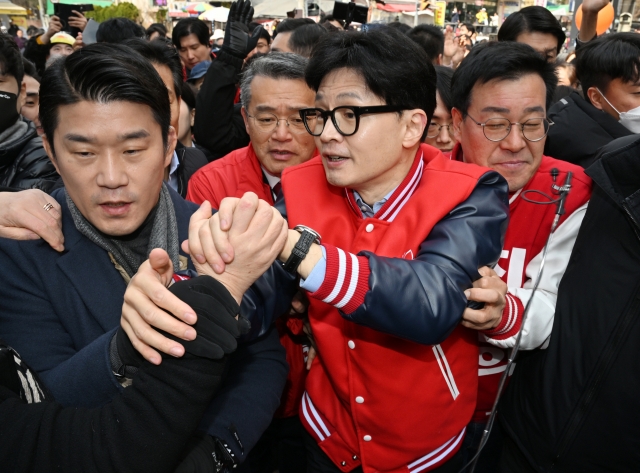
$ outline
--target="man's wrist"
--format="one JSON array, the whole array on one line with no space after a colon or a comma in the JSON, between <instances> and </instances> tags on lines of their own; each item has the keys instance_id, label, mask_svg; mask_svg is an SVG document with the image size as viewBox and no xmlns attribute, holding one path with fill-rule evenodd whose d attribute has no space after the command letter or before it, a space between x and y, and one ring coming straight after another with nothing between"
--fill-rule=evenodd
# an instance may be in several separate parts
<instances>
[{"instance_id":1,"label":"man's wrist","mask_svg":"<svg viewBox=\"0 0 640 473\"><path fill-rule=\"evenodd\" d=\"M291 254L292 251L299 239L301 235L296 230L289 229L288 231L287 240L283 248L283 249L278 258L282 263L286 262Z\"/></svg>"},{"instance_id":2,"label":"man's wrist","mask_svg":"<svg viewBox=\"0 0 640 473\"><path fill-rule=\"evenodd\" d=\"M314 242L311 246L307 255L302 261L299 266L297 271L300 276L305 279L309 276L313 269L316 265L323 257L321 246Z\"/></svg>"},{"instance_id":3,"label":"man's wrist","mask_svg":"<svg viewBox=\"0 0 640 473\"><path fill-rule=\"evenodd\" d=\"M227 281L222 280L215 272L212 276L215 280L222 284L228 291L237 303L239 305L241 304L245 291L241 289L236 288L234 284Z\"/></svg>"},{"instance_id":4,"label":"man's wrist","mask_svg":"<svg viewBox=\"0 0 640 473\"><path fill-rule=\"evenodd\" d=\"M321 246L314 242L310 247L306 257L301 262L297 269L297 273L305 280L309 275L319 260L323 257L322 254ZM289 258L296 244L302 235L297 231L289 229L288 234L287 241L278 259L284 264Z\"/></svg>"}]
</instances>

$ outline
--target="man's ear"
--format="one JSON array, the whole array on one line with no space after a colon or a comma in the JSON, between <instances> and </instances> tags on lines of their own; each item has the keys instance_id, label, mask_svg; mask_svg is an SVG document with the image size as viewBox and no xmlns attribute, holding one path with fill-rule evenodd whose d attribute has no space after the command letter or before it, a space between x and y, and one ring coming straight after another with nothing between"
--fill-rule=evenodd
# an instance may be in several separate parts
<instances>
[{"instance_id":1,"label":"man's ear","mask_svg":"<svg viewBox=\"0 0 640 473\"><path fill-rule=\"evenodd\" d=\"M170 165L177 142L177 133L174 127L170 125L169 129L167 143L167 148L165 154L164 167L168 167Z\"/></svg>"},{"instance_id":2,"label":"man's ear","mask_svg":"<svg viewBox=\"0 0 640 473\"><path fill-rule=\"evenodd\" d=\"M191 116L190 121L190 126L193 127L194 125L195 120L195 116L196 110L194 109L192 109L190 113Z\"/></svg>"},{"instance_id":3,"label":"man's ear","mask_svg":"<svg viewBox=\"0 0 640 473\"><path fill-rule=\"evenodd\" d=\"M250 136L248 119L248 114L244 106L241 109L241 114L243 118L245 125L245 127L248 135L249 134Z\"/></svg>"},{"instance_id":4,"label":"man's ear","mask_svg":"<svg viewBox=\"0 0 640 473\"><path fill-rule=\"evenodd\" d=\"M451 113L452 116L453 134L457 142L461 142L461 127L464 118L460 110L456 108L452 108Z\"/></svg>"},{"instance_id":5,"label":"man's ear","mask_svg":"<svg viewBox=\"0 0 640 473\"><path fill-rule=\"evenodd\" d=\"M435 61L434 65L442 65L443 58L443 54L439 54Z\"/></svg>"},{"instance_id":6,"label":"man's ear","mask_svg":"<svg viewBox=\"0 0 640 473\"><path fill-rule=\"evenodd\" d=\"M587 95L592 105L596 108L604 111L604 100L601 94L596 87L590 87L587 91Z\"/></svg>"},{"instance_id":7,"label":"man's ear","mask_svg":"<svg viewBox=\"0 0 640 473\"><path fill-rule=\"evenodd\" d=\"M43 146L50 160L55 168L57 173L61 175L59 167L56 159L54 154L52 144L50 143L46 134L41 135Z\"/></svg>"},{"instance_id":8,"label":"man's ear","mask_svg":"<svg viewBox=\"0 0 640 473\"><path fill-rule=\"evenodd\" d=\"M427 125L427 117L425 112L420 109L410 110L404 111L406 127L405 134L403 138L403 147L408 149L412 148L417 144L421 142L422 136Z\"/></svg>"}]
</instances>

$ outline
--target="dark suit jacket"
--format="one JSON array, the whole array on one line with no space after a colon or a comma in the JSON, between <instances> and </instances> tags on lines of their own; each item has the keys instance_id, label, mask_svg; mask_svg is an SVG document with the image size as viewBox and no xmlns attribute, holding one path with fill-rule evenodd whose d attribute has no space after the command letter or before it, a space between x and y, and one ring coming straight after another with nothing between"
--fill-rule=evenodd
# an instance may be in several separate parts
<instances>
[{"instance_id":1,"label":"dark suit jacket","mask_svg":"<svg viewBox=\"0 0 640 473\"><path fill-rule=\"evenodd\" d=\"M0 336L19 353L32 368L37 371L58 402L65 406L97 407L104 404L122 390L112 373L108 352L109 343L119 324L126 285L105 251L78 232L67 207L64 190L60 188L51 194L61 204L65 249L63 253L56 252L45 241L19 241L0 239L0 266L2 273L0 287ZM241 450L228 428L232 422L237 429L246 454L269 423L279 403L287 372L284 353L276 333L268 333L255 341L241 345L232 358L230 372L212 408L225 415L215 416L206 428L210 434L225 439L242 459ZM198 206L184 200L170 189L176 213L180 241L187 239L189 218Z\"/></svg>"}]
</instances>

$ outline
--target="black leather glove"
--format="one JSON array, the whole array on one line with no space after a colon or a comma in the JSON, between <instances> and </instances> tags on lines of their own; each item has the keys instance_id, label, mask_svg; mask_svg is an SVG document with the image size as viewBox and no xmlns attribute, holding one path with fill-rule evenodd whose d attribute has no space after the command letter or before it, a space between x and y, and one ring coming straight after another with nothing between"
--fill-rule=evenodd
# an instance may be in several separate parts
<instances>
[{"instance_id":1,"label":"black leather glove","mask_svg":"<svg viewBox=\"0 0 640 473\"><path fill-rule=\"evenodd\" d=\"M229 354L235 351L237 347L237 338L249 332L251 323L239 314L239 306L224 285L210 276L199 276L192 279L178 282L172 285L169 290L193 309L198 317L197 323L193 326L197 333L196 339L192 341L186 341L161 331L166 336L180 343L185 347L186 353L211 359L221 359L225 354ZM239 315L236 321L235 315Z\"/></svg>"},{"instance_id":2,"label":"black leather glove","mask_svg":"<svg viewBox=\"0 0 640 473\"><path fill-rule=\"evenodd\" d=\"M175 473L198 473L223 472L230 471L236 463L235 458L220 440L208 435L197 435L192 437L185 448L185 457L175 471Z\"/></svg>"},{"instance_id":3,"label":"black leather glove","mask_svg":"<svg viewBox=\"0 0 640 473\"><path fill-rule=\"evenodd\" d=\"M113 373L120 378L132 378L142 364L145 360L139 352L135 349L123 328L119 327L110 344L110 360Z\"/></svg>"},{"instance_id":4,"label":"black leather glove","mask_svg":"<svg viewBox=\"0 0 640 473\"><path fill-rule=\"evenodd\" d=\"M227 21L223 43L222 50L239 58L244 59L256 46L259 39L261 27L257 27L250 36L248 24L253 20L254 9L252 8L250 0L238 0L231 5Z\"/></svg>"},{"instance_id":5,"label":"black leather glove","mask_svg":"<svg viewBox=\"0 0 640 473\"><path fill-rule=\"evenodd\" d=\"M157 330L167 337L183 345L187 354L212 359L221 359L224 355L234 352L237 347L237 338L249 332L250 324L247 319L239 315L237 321L235 317L239 312L239 306L226 288L220 282L209 276L200 276L195 278L178 282L172 285L169 290L193 309L198 317L198 322L193 326L197 333L196 339L192 341L186 341L160 330ZM113 372L117 376L131 378L145 360L133 346L124 330L119 327L111 342L110 349L110 359Z\"/></svg>"}]
</instances>

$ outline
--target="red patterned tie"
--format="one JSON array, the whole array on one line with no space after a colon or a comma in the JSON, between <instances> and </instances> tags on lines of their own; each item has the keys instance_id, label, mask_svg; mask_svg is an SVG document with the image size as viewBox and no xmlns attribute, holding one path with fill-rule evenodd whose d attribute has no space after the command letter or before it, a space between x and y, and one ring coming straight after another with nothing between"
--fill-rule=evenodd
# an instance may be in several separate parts
<instances>
[{"instance_id":1,"label":"red patterned tie","mask_svg":"<svg viewBox=\"0 0 640 473\"><path fill-rule=\"evenodd\" d=\"M278 183L274 185L272 189L274 196L274 202L278 198L281 192L281 189L282 187L280 182L278 182Z\"/></svg>"}]
</instances>

